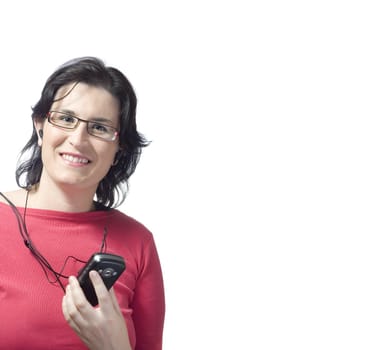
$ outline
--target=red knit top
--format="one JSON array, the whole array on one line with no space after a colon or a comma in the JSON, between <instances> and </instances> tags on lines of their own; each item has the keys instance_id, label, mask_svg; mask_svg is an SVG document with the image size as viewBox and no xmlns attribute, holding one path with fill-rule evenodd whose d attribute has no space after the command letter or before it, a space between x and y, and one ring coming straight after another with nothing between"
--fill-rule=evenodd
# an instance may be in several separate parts
<instances>
[{"instance_id":1,"label":"red knit top","mask_svg":"<svg viewBox=\"0 0 389 350\"><path fill-rule=\"evenodd\" d=\"M106 252L123 256L126 262L126 269L114 286L116 295L127 324L130 340L133 350L160 350L162 346L162 336L165 306L162 275L157 252L152 235L143 225L117 210L101 211L82 213L69 213L28 208L26 212L26 225L31 239L35 246L57 272L61 270L67 257L73 256L86 262L93 253L100 251L105 226L107 228L106 245ZM60 287L49 283L41 267L24 243L19 231L16 218L10 206L0 202L0 318L0 349L27 349L31 350L60 349L87 349L83 343L65 321L62 311L61 304L64 293ZM84 264L69 258L63 271L64 275L76 275ZM67 280L63 278L63 284L67 286ZM24 209L18 208L23 216Z\"/></svg>"}]
</instances>

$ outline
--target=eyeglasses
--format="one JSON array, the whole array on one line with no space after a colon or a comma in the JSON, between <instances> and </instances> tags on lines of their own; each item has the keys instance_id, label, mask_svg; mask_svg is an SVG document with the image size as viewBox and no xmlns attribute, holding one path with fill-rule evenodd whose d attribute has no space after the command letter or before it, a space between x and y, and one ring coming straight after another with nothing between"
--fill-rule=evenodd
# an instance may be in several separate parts
<instances>
[{"instance_id":1,"label":"eyeglasses","mask_svg":"<svg viewBox=\"0 0 389 350\"><path fill-rule=\"evenodd\" d=\"M69 130L73 130L77 128L80 122L83 122L87 123L87 130L88 134L103 140L108 141L115 141L118 136L118 130L110 126L99 123L98 122L85 120L68 113L56 111L49 111L47 115L48 122L53 125L60 128Z\"/></svg>"}]
</instances>

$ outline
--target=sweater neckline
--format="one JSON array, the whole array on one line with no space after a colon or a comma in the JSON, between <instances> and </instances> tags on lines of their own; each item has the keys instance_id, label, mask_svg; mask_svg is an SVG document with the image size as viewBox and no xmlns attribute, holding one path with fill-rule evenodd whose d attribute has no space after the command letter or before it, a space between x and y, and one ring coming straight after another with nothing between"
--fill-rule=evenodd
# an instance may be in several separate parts
<instances>
[{"instance_id":1,"label":"sweater neckline","mask_svg":"<svg viewBox=\"0 0 389 350\"><path fill-rule=\"evenodd\" d=\"M49 218L56 219L54 218L61 219L70 219L74 221L82 220L86 220L111 217L118 210L114 209L106 210L102 210L83 212L67 212L48 209L28 208L27 207L26 214L27 217L40 217ZM0 202L0 209L9 209L12 214L12 209L10 205L4 202ZM24 208L19 206L15 207L18 209L20 213L24 214Z\"/></svg>"}]
</instances>

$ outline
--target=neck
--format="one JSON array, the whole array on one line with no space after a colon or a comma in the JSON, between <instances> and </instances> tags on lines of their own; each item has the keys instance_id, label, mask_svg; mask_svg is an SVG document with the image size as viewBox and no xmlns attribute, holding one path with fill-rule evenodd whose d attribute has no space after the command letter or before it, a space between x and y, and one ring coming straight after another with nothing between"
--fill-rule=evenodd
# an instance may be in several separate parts
<instances>
[{"instance_id":1,"label":"neck","mask_svg":"<svg viewBox=\"0 0 389 350\"><path fill-rule=\"evenodd\" d=\"M94 210L94 202L93 204L94 191L91 191L79 189L73 189L58 187L46 186L43 182L38 185L33 187L30 191L28 202L28 207L32 208L53 210L67 212L86 212Z\"/></svg>"}]
</instances>

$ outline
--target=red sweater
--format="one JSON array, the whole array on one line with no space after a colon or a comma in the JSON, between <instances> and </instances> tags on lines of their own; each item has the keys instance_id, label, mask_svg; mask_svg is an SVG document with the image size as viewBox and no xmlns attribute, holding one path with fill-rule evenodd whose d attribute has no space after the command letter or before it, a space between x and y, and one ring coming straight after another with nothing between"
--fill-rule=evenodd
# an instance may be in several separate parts
<instances>
[{"instance_id":1,"label":"red sweater","mask_svg":"<svg viewBox=\"0 0 389 350\"><path fill-rule=\"evenodd\" d=\"M157 252L152 235L143 225L117 210L89 212L85 213L71 213L34 209L26 209L26 225L33 243L55 270L59 272L68 256L73 256L85 261L94 253L100 251L105 226L108 231L106 240L107 252L123 256L126 262L126 269L114 286L115 291L123 314L126 320L130 339L133 350L160 350L162 346L162 336L165 306L162 275ZM27 349L31 350L60 349L79 350L87 348L67 324L62 313L61 303L64 293L60 287L49 283L40 265L26 247L20 234L14 213L8 205L0 203L0 322L0 349ZM62 274L75 276L84 264L69 259ZM25 209L18 208L22 215ZM65 278L62 283L68 284Z\"/></svg>"}]
</instances>

